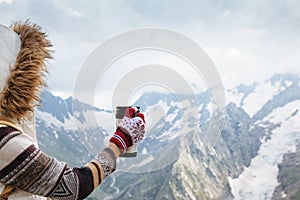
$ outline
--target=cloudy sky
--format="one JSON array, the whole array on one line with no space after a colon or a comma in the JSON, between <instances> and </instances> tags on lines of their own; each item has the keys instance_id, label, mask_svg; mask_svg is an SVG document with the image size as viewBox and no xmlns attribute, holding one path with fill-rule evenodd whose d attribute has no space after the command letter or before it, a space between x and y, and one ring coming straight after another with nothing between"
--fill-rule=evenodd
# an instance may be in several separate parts
<instances>
[{"instance_id":1,"label":"cloudy sky","mask_svg":"<svg viewBox=\"0 0 300 200\"><path fill-rule=\"evenodd\" d=\"M221 77L225 88L231 88L241 83L250 83L266 79L276 73L295 73L300 74L300 55L300 4L298 0L254 0L248 1L232 0L228 1L214 0L163 0L150 0L146 1L134 0L98 0L43 0L0 0L0 24L9 25L14 21L29 19L43 27L48 34L54 46L55 58L50 64L50 74L48 78L48 84L51 91L64 97L71 95L80 69L87 58L95 48L103 42L120 33L138 28L149 27L167 28L183 34L198 43L207 53L214 63Z\"/></svg>"}]
</instances>

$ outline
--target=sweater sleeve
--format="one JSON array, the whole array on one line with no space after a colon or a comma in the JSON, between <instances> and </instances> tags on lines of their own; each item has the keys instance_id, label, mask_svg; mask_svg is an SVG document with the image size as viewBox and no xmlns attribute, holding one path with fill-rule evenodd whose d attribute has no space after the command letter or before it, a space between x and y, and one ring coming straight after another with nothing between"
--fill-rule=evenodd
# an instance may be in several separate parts
<instances>
[{"instance_id":1,"label":"sweater sleeve","mask_svg":"<svg viewBox=\"0 0 300 200\"><path fill-rule=\"evenodd\" d=\"M48 196L55 199L60 199L64 200L66 199L70 200L75 199L83 199L87 197L105 178L115 170L116 162L115 156L110 148L106 148L98 154L95 159L90 162L83 167L79 168L68 169L65 171L63 176L56 187L53 192Z\"/></svg>"},{"instance_id":2,"label":"sweater sleeve","mask_svg":"<svg viewBox=\"0 0 300 200\"><path fill-rule=\"evenodd\" d=\"M34 146L34 143L31 137L26 134L21 133L13 128L1 125L0 128L0 181L7 185L11 185L16 188L30 193L55 199L73 200L78 199L82 199L88 196L107 176L113 172L116 166L116 159L113 152L108 147L102 151L89 163L82 167L69 169L66 164L55 159L47 155Z\"/></svg>"}]
</instances>

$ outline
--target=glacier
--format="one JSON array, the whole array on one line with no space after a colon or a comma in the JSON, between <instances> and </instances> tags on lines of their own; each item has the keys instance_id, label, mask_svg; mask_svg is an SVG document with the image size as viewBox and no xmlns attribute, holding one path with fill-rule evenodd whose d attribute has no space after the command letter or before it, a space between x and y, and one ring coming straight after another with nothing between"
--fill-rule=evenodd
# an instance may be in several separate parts
<instances>
[{"instance_id":1,"label":"glacier","mask_svg":"<svg viewBox=\"0 0 300 200\"><path fill-rule=\"evenodd\" d=\"M294 113L300 109L300 99L289 103L282 107L275 109L259 123L269 122L280 125L279 127L272 131L270 139L262 138L262 144L258 152L258 155L253 158L249 167L245 167L243 172L237 179L228 178L235 199L255 200L266 199L271 199L274 191L278 184L277 178L279 171L278 166L282 161L283 155L287 153L296 152L296 147L300 139L300 115L294 115Z\"/></svg>"}]
</instances>

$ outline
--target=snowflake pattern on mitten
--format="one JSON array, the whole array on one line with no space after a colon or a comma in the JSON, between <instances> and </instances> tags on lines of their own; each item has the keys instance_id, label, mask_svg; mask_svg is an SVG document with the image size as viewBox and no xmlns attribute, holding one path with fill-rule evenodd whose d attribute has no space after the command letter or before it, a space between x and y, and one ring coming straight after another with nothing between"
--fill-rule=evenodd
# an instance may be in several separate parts
<instances>
[{"instance_id":1,"label":"snowflake pattern on mitten","mask_svg":"<svg viewBox=\"0 0 300 200\"><path fill-rule=\"evenodd\" d=\"M145 132L145 124L141 117L136 117L132 118L124 117L118 127L125 133L129 134L131 136L133 144L134 144L140 141L144 138Z\"/></svg>"}]
</instances>

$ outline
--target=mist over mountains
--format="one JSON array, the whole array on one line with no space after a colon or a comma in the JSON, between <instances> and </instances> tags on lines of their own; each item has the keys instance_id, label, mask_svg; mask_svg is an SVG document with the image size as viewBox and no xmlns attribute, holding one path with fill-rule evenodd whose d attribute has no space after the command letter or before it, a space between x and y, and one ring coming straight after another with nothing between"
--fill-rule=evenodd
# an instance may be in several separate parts
<instances>
[{"instance_id":1,"label":"mist over mountains","mask_svg":"<svg viewBox=\"0 0 300 200\"><path fill-rule=\"evenodd\" d=\"M207 142L205 134L209 128L213 110L209 91L198 94L196 98L200 100L198 109L189 107L184 101L190 101L190 96L182 97L178 100L174 94L147 93L140 97L136 103L147 116L154 116L150 113L156 113L155 118L149 118L146 138L139 146L139 157L131 160L120 159L118 163L118 170L111 176L92 194L91 199L218 199L295 199L300 198L300 173L299 169L300 157L299 111L300 107L300 79L299 75L281 74L276 74L266 81L249 85L242 84L226 91L226 116L221 135L214 146ZM42 106L36 109L36 124L40 149L46 152L62 161L66 161L70 167L84 165L106 145L115 128L114 111L101 109L69 98L64 100L45 90Z\"/></svg>"}]
</instances>

